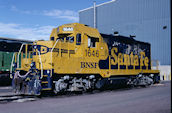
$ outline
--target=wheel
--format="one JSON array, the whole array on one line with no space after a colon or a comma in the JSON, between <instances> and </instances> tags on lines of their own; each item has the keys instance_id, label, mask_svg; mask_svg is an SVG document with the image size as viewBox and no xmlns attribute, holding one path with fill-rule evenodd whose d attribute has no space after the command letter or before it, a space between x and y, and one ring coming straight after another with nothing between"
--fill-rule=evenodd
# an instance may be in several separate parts
<instances>
[{"instance_id":1,"label":"wheel","mask_svg":"<svg viewBox=\"0 0 172 113\"><path fill-rule=\"evenodd\" d=\"M41 93L41 80L39 80L39 76L36 76L36 79L34 81L34 85L33 89L34 95L40 95Z\"/></svg>"}]
</instances>

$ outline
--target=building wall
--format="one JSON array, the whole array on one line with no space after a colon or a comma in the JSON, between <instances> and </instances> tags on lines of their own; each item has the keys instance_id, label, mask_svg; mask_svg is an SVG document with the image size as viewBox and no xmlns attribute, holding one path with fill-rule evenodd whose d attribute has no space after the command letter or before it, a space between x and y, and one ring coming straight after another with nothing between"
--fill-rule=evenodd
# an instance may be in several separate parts
<instances>
[{"instance_id":1,"label":"building wall","mask_svg":"<svg viewBox=\"0 0 172 113\"><path fill-rule=\"evenodd\" d=\"M120 35L124 35L127 36L132 35L136 35L135 39L138 40L147 42L151 43L151 48L152 60L159 60L161 65L171 65L171 23L170 18L171 20L170 13L170 0L118 0L107 3L103 5L97 5L96 10L96 27L98 28L99 32L109 34L113 34L114 31L118 31ZM90 26L93 27L94 14L93 7L87 9L79 11L79 22Z\"/></svg>"}]
</instances>

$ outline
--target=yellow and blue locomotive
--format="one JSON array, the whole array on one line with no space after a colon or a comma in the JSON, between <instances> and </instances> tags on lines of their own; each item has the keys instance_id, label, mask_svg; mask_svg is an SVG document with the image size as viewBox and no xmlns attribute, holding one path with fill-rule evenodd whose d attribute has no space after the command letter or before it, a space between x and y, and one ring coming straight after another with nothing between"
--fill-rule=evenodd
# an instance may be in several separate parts
<instances>
[{"instance_id":1,"label":"yellow and blue locomotive","mask_svg":"<svg viewBox=\"0 0 172 113\"><path fill-rule=\"evenodd\" d=\"M159 70L151 70L151 56L150 45L149 43L141 42L129 37L108 35L99 33L98 30L87 26L83 24L75 23L71 24L66 24L53 29L49 41L36 41L29 45L27 44L23 44L13 60L14 64L15 71L13 73L13 82L14 88L18 91L24 88L25 93L35 94L39 94L43 91L53 91L57 93L65 91L86 91L90 90L106 88L106 86L112 86L119 83L130 85L149 85L153 83L159 82Z\"/></svg>"}]
</instances>

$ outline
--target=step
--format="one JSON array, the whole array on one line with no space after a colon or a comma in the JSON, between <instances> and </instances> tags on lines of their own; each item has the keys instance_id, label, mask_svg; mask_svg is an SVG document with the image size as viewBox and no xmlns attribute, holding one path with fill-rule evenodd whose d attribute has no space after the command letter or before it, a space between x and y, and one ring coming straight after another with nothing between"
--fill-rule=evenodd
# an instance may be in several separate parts
<instances>
[{"instance_id":1,"label":"step","mask_svg":"<svg viewBox=\"0 0 172 113\"><path fill-rule=\"evenodd\" d=\"M42 88L42 90L51 90L51 88Z\"/></svg>"},{"instance_id":2,"label":"step","mask_svg":"<svg viewBox=\"0 0 172 113\"><path fill-rule=\"evenodd\" d=\"M43 75L43 77L48 77L48 75Z\"/></svg>"},{"instance_id":3,"label":"step","mask_svg":"<svg viewBox=\"0 0 172 113\"><path fill-rule=\"evenodd\" d=\"M40 83L48 83L48 81L43 81Z\"/></svg>"}]
</instances>

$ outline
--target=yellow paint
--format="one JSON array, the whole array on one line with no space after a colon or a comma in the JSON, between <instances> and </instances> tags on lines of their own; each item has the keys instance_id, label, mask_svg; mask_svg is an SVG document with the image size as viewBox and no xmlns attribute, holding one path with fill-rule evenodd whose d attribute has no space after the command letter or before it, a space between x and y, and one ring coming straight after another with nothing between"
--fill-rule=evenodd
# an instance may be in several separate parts
<instances>
[{"instance_id":1,"label":"yellow paint","mask_svg":"<svg viewBox=\"0 0 172 113\"><path fill-rule=\"evenodd\" d=\"M171 80L171 73L170 71L169 79Z\"/></svg>"},{"instance_id":2,"label":"yellow paint","mask_svg":"<svg viewBox=\"0 0 172 113\"><path fill-rule=\"evenodd\" d=\"M45 88L41 89L46 91L47 90L51 90L51 88Z\"/></svg>"},{"instance_id":3,"label":"yellow paint","mask_svg":"<svg viewBox=\"0 0 172 113\"><path fill-rule=\"evenodd\" d=\"M43 81L40 83L48 83L48 81Z\"/></svg>"},{"instance_id":4,"label":"yellow paint","mask_svg":"<svg viewBox=\"0 0 172 113\"><path fill-rule=\"evenodd\" d=\"M118 60L116 53L115 55L114 50L117 54L118 50L118 49L114 47L114 48L111 49L111 51L112 57L115 59L111 59L111 63L112 65L116 65L118 62L117 58Z\"/></svg>"},{"instance_id":5,"label":"yellow paint","mask_svg":"<svg viewBox=\"0 0 172 113\"><path fill-rule=\"evenodd\" d=\"M48 75L43 75L43 77L48 77Z\"/></svg>"}]
</instances>

